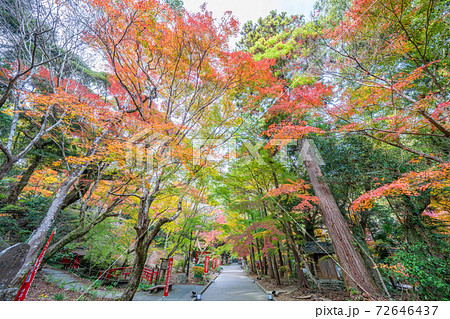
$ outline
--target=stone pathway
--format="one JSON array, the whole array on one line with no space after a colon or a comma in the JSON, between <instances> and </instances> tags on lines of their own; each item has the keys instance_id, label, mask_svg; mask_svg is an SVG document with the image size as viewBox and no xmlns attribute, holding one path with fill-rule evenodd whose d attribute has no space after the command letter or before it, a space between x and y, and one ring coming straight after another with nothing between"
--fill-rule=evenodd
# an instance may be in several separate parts
<instances>
[{"instance_id":1,"label":"stone pathway","mask_svg":"<svg viewBox=\"0 0 450 319\"><path fill-rule=\"evenodd\" d=\"M88 290L89 294L108 299L117 299L121 296L121 292L104 290L102 289L95 289L86 285L87 284L80 283L77 277L67 272L48 268L43 268L41 271L44 276L50 281L58 285L64 289L80 292ZM199 293L205 286L187 285L173 285L171 291L169 291L169 295L163 299L163 291L157 293L143 292L137 292L132 301L191 301L192 291Z\"/></svg>"},{"instance_id":2,"label":"stone pathway","mask_svg":"<svg viewBox=\"0 0 450 319\"><path fill-rule=\"evenodd\" d=\"M164 292L162 291L157 293L139 292L134 296L133 301L192 301L192 290L199 294L205 286L187 285L173 285L167 297L163 297Z\"/></svg>"},{"instance_id":3,"label":"stone pathway","mask_svg":"<svg viewBox=\"0 0 450 319\"><path fill-rule=\"evenodd\" d=\"M229 266L223 266L223 271L215 281L215 282L210 285L202 295L202 300L207 301L268 301L268 296L257 285L256 283L252 283L250 278L248 278L238 264L233 264Z\"/></svg>"}]
</instances>

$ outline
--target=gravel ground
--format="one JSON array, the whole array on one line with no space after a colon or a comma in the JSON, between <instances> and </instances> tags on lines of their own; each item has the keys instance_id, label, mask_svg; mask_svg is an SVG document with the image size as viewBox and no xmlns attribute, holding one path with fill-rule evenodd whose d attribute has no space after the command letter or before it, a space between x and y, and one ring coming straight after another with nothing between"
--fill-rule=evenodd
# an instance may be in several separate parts
<instances>
[{"instance_id":1,"label":"gravel ground","mask_svg":"<svg viewBox=\"0 0 450 319\"><path fill-rule=\"evenodd\" d=\"M275 298L280 301L331 301L344 301L349 300L349 294L345 291L337 291L327 290L319 291L315 290L303 289L291 283L285 283L284 281L282 286L276 285L276 281L269 278L263 278L260 280L257 279L257 275L250 274L249 277L253 278L256 281L268 291L276 291L277 294Z\"/></svg>"}]
</instances>

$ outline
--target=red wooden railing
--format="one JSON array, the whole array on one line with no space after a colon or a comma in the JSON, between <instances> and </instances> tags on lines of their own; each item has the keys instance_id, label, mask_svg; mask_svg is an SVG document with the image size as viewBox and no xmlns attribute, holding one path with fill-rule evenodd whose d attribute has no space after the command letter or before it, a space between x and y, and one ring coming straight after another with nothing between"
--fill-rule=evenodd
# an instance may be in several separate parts
<instances>
[{"instance_id":1,"label":"red wooden railing","mask_svg":"<svg viewBox=\"0 0 450 319\"><path fill-rule=\"evenodd\" d=\"M131 272L132 267L120 267L118 268L110 269L105 272L101 272L98 278L100 280L104 280L107 282L111 281L128 280L128 276L132 273ZM158 276L159 271L156 271L152 269L144 268L141 277L141 282L146 282L147 280L148 284L152 284L154 278L155 284Z\"/></svg>"}]
</instances>

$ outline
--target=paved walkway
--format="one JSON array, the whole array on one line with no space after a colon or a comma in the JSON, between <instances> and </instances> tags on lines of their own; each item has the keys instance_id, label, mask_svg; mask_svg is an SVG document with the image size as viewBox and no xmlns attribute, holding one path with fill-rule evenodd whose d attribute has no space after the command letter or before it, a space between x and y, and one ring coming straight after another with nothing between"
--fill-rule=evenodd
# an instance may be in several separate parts
<instances>
[{"instance_id":1,"label":"paved walkway","mask_svg":"<svg viewBox=\"0 0 450 319\"><path fill-rule=\"evenodd\" d=\"M192 291L200 293L205 286L191 285L173 285L171 290L169 292L168 296L163 298L163 290L157 293L141 292L137 292L134 297L132 301L192 301Z\"/></svg>"},{"instance_id":2,"label":"paved walkway","mask_svg":"<svg viewBox=\"0 0 450 319\"><path fill-rule=\"evenodd\" d=\"M246 276L238 264L233 264L229 266L223 266L223 271L215 281L215 282L210 285L202 295L202 300L207 301L267 301L268 297L256 284L251 282L251 279Z\"/></svg>"},{"instance_id":3,"label":"paved walkway","mask_svg":"<svg viewBox=\"0 0 450 319\"><path fill-rule=\"evenodd\" d=\"M79 279L75 276L65 271L48 268L44 268L40 271L48 280L57 284L63 289L68 290L76 291L81 293L87 290L89 294L108 299L117 299L121 296L121 292L115 291L111 291L100 289L95 289L79 282ZM192 301L192 291L199 293L205 286L187 285L173 285L171 291L169 291L169 295L163 299L163 291L157 293L143 292L137 292L134 297L133 301Z\"/></svg>"}]
</instances>

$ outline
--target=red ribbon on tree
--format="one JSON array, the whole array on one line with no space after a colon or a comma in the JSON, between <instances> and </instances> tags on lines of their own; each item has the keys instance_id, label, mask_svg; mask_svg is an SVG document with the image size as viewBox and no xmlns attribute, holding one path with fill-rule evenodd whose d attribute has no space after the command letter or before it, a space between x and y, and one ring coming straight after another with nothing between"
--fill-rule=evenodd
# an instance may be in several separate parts
<instances>
[{"instance_id":1,"label":"red ribbon on tree","mask_svg":"<svg viewBox=\"0 0 450 319\"><path fill-rule=\"evenodd\" d=\"M164 296L166 297L168 296L169 286L169 280L172 267L173 263L173 259L172 256L169 260L169 263L167 273L166 281L165 285Z\"/></svg>"},{"instance_id":2,"label":"red ribbon on tree","mask_svg":"<svg viewBox=\"0 0 450 319\"><path fill-rule=\"evenodd\" d=\"M51 234L43 250L36 261L32 269L31 269L18 292L17 297L16 295L15 301L22 301L25 299L29 289L32 283L39 268L46 251L55 233L56 229L54 229Z\"/></svg>"}]
</instances>

